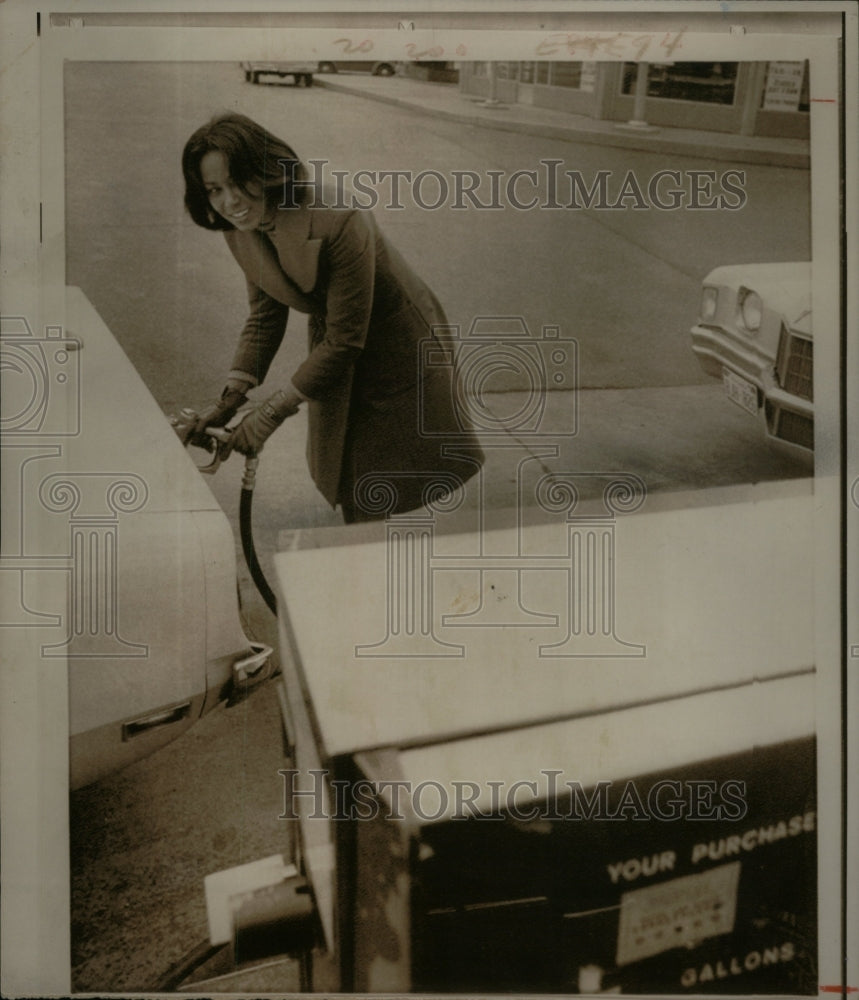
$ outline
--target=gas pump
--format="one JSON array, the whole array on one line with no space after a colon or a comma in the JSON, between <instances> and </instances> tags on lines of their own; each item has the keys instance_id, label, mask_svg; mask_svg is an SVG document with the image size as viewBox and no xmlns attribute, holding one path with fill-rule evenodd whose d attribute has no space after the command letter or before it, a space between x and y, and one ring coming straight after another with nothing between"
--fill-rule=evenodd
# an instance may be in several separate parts
<instances>
[{"instance_id":1,"label":"gas pump","mask_svg":"<svg viewBox=\"0 0 859 1000\"><path fill-rule=\"evenodd\" d=\"M291 759L282 772L285 816L298 826L297 853L214 874L207 881L210 926L239 963L268 953L300 956L306 989L324 965L327 990L346 992L472 992L689 994L804 993L816 991L816 793L811 608L802 585L785 589L781 637L768 633L769 598L750 608L715 573L702 582L699 598L673 626L672 643L650 642L644 664L526 659L533 640L523 631L464 630L453 616L434 618L430 631L440 647L466 641L468 657L409 655L375 655L373 623L393 634L392 606L406 613L405 589L394 603L379 585L391 560L390 539L350 541L348 528L306 538L308 547L276 555L282 675L277 682ZM779 485L771 509L738 490L720 509L731 521L730 559L760 590L772 571L802 581L812 497L806 485ZM676 506L635 516L628 538L646 556L656 545L664 560L634 616L637 629L659 612L653 601L683 586L712 525L712 509L699 505L678 513ZM432 581L434 608L450 610L463 592L470 537L450 538L444 556L423 545L430 566L413 577ZM527 536L535 550L548 552L554 529L536 525ZM336 624L322 631L313 615L320 606L337 606ZM557 581L532 588L551 611ZM709 610L717 604L735 623L728 636ZM779 547L785 517L795 527L793 548Z\"/></svg>"}]
</instances>

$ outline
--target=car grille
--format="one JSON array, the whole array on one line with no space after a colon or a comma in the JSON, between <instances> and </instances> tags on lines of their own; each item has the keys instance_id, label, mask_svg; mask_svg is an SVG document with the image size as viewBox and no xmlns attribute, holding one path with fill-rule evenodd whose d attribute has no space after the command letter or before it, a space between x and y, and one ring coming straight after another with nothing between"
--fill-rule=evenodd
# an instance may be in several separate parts
<instances>
[{"instance_id":1,"label":"car grille","mask_svg":"<svg viewBox=\"0 0 859 1000\"><path fill-rule=\"evenodd\" d=\"M814 449L814 423L813 418L778 407L767 401L766 406L766 419L771 434L775 437L810 450Z\"/></svg>"},{"instance_id":2,"label":"car grille","mask_svg":"<svg viewBox=\"0 0 859 1000\"><path fill-rule=\"evenodd\" d=\"M777 436L784 440L801 446L810 450L814 448L813 419L788 411L781 411L778 423Z\"/></svg>"},{"instance_id":3,"label":"car grille","mask_svg":"<svg viewBox=\"0 0 859 1000\"><path fill-rule=\"evenodd\" d=\"M806 338L795 335L782 325L776 364L777 381L785 391L813 402L813 342Z\"/></svg>"}]
</instances>

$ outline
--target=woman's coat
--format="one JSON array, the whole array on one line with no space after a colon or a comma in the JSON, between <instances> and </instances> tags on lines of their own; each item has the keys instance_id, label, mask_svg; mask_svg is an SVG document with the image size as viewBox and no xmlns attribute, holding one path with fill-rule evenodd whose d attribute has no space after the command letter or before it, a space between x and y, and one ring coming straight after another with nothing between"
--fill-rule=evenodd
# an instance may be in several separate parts
<instances>
[{"instance_id":1,"label":"woman's coat","mask_svg":"<svg viewBox=\"0 0 859 1000\"><path fill-rule=\"evenodd\" d=\"M439 301L381 234L369 212L320 206L318 191L306 204L276 211L273 228L267 232L228 230L225 239L246 276L251 312L239 339L231 374L262 383L284 336L289 307L309 314L309 355L293 375L293 384L309 401L308 465L318 489L333 506L340 502L349 521L414 509L426 499L430 481L456 483L446 473L465 481L478 471L484 457L463 406L454 364L455 344ZM369 500L365 489L354 492L361 479L369 474L384 475L385 489L372 491L382 507ZM390 502L381 495L392 490Z\"/></svg>"}]
</instances>

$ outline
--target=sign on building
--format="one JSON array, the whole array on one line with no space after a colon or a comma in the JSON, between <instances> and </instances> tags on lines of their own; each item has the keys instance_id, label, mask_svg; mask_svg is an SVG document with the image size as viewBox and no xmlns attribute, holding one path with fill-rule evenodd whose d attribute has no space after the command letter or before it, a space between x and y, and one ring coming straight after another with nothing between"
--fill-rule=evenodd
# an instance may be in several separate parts
<instances>
[{"instance_id":1,"label":"sign on building","mask_svg":"<svg viewBox=\"0 0 859 1000\"><path fill-rule=\"evenodd\" d=\"M768 68L764 94L763 109L778 111L798 111L803 80L804 66L803 61L791 62L770 62Z\"/></svg>"}]
</instances>

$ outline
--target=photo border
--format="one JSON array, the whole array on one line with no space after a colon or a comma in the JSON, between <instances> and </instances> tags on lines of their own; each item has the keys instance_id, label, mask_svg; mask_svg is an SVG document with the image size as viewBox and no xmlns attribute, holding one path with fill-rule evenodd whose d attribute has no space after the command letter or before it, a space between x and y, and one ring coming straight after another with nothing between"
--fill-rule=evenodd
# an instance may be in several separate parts
<instances>
[{"instance_id":1,"label":"photo border","mask_svg":"<svg viewBox=\"0 0 859 1000\"><path fill-rule=\"evenodd\" d=\"M738 59L811 59L812 111L812 248L816 324L841 334L814 342L818 437L827 443L816 454L815 640L818 666L819 838L820 980L824 987L857 984L856 956L846 956L842 943L857 926L857 869L830 863L847 858L848 835L859 828L855 795L848 811L844 744L855 769L858 741L846 719L859 705L855 664L850 663L849 644L859 642L859 626L852 568L858 563L856 509L848 503L845 489L859 474L859 438L843 434L859 412L857 351L847 332L856 329L857 297L848 262L856 261L856 7L855 3L732 3L729 19L756 25L744 35L730 35ZM63 59L149 60L155 52L169 52L171 61L241 59L271 43L266 28L188 27L179 30L144 26L81 28L51 25L51 14L75 14L80 4L60 1L41 11L40 35L34 39L34 9L10 2L2 12L2 58L7 80L14 73L15 106L4 105L2 123L9 139L0 216L6 236L0 289L5 311L35 317L37 329L64 316L64 171L57 136L62 136L62 63ZM34 652L26 637L17 636L12 667L3 675L3 853L6 871L2 905L5 992L17 993L38 982L38 991L61 995L69 989L68 913L67 692L62 670L28 671L25 665ZM458 5L454 13L475 22L462 30L437 26L451 12L397 4L430 25L414 29L415 44L467 34L470 58L516 58L530 39L527 32L498 32L515 20L549 11L552 17L586 16L597 21L622 9L616 4L480 4ZM391 5L355 7L282 3L282 10L317 22L332 17L339 26L296 29L291 44L300 55L311 31L322 50L341 35L344 14L353 27L366 17L371 36L384 46L400 45L399 27L381 27L394 9ZM622 16L662 15L669 22L705 20L723 9L721 4L623 3ZM87 10L158 19L148 3L94 2ZM842 78L833 52L833 35L814 25L841 13L845 38ZM712 52L713 32L705 30L688 30L688 54ZM191 14L229 11L230 3L186 3L182 11ZM797 33L785 27L784 15L807 12L808 31ZM242 20L272 11L270 4L254 4L238 15ZM850 199L841 211L836 201L839 189ZM853 885L848 912L840 903ZM843 104L832 104L843 87ZM39 217L42 239L34 239Z\"/></svg>"}]
</instances>

